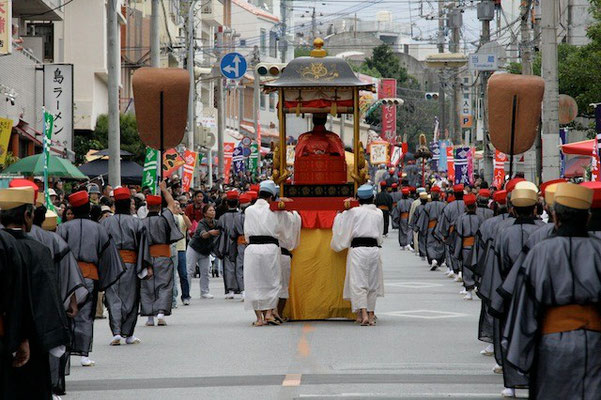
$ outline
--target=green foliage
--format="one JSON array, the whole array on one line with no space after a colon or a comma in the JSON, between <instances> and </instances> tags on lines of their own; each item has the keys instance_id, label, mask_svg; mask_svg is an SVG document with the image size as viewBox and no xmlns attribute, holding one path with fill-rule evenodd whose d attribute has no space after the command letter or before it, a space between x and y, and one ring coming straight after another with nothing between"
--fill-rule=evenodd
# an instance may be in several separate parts
<instances>
[{"instance_id":1,"label":"green foliage","mask_svg":"<svg viewBox=\"0 0 601 400\"><path fill-rule=\"evenodd\" d=\"M365 62L364 62L359 65L353 64L351 64L351 67L354 72L359 73L377 78L382 78L382 76L378 70L371 68L369 68Z\"/></svg>"},{"instance_id":2,"label":"green foliage","mask_svg":"<svg viewBox=\"0 0 601 400\"><path fill-rule=\"evenodd\" d=\"M378 71L382 78L392 78L397 79L397 83L401 84L408 80L409 76L406 69L400 65L400 60L394 53L388 44L383 44L373 49L372 57L366 58L364 64L370 70Z\"/></svg>"},{"instance_id":3,"label":"green foliage","mask_svg":"<svg viewBox=\"0 0 601 400\"><path fill-rule=\"evenodd\" d=\"M80 134L75 136L74 148L77 163L84 163L87 152L92 149L99 150L108 148L108 116L105 114L98 116L96 126L94 132L87 134ZM120 114L120 127L121 149L129 152L133 154L132 160L143 164L145 155L145 146L141 141L138 134L136 120L134 114Z\"/></svg>"},{"instance_id":4,"label":"green foliage","mask_svg":"<svg viewBox=\"0 0 601 400\"><path fill-rule=\"evenodd\" d=\"M299 46L294 49L294 58L310 56L310 52L314 49L312 46L304 45L306 46ZM326 51L326 55L328 55L327 49L325 49Z\"/></svg>"}]
</instances>

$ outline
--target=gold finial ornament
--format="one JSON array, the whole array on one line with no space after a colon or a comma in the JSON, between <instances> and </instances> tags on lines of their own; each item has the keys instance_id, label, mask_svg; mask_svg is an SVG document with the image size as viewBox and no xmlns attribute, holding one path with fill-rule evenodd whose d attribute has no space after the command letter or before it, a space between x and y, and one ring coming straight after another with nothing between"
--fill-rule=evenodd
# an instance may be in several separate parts
<instances>
[{"instance_id":1,"label":"gold finial ornament","mask_svg":"<svg viewBox=\"0 0 601 400\"><path fill-rule=\"evenodd\" d=\"M322 48L324 45L324 43L323 39L319 38L315 38L313 43L314 47L314 49L310 52L310 56L312 57L319 58L325 57L327 54L326 50Z\"/></svg>"}]
</instances>

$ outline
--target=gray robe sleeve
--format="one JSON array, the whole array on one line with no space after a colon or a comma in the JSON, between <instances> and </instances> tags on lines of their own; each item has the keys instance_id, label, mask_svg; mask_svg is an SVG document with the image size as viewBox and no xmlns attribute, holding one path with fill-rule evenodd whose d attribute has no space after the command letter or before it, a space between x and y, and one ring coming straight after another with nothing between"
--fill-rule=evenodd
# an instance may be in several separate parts
<instances>
[{"instance_id":1,"label":"gray robe sleeve","mask_svg":"<svg viewBox=\"0 0 601 400\"><path fill-rule=\"evenodd\" d=\"M123 262L113 241L106 231L104 227L98 224L98 260L99 290L102 291L114 284L125 271L125 268Z\"/></svg>"}]
</instances>

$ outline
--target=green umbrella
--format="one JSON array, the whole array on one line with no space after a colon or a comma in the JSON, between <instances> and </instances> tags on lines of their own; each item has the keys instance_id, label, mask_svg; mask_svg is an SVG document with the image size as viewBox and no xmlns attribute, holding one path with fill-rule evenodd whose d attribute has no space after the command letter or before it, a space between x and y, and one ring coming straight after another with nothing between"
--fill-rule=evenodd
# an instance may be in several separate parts
<instances>
[{"instance_id":1,"label":"green umbrella","mask_svg":"<svg viewBox=\"0 0 601 400\"><path fill-rule=\"evenodd\" d=\"M6 175L41 176L44 174L44 158L43 154L37 154L22 159L11 165L1 172L1 174ZM67 160L56 156L50 155L48 166L48 177L56 177L76 179L89 179L81 171Z\"/></svg>"}]
</instances>

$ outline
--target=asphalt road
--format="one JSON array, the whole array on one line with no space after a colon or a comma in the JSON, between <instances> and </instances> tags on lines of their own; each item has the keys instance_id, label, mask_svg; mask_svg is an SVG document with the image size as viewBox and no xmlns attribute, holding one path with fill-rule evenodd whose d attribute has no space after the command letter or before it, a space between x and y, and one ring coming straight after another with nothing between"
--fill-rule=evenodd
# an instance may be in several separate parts
<instances>
[{"instance_id":1,"label":"asphalt road","mask_svg":"<svg viewBox=\"0 0 601 400\"><path fill-rule=\"evenodd\" d=\"M108 346L111 336L107 319L95 321L94 349L90 357L96 361L95 367L80 367L78 357L72 357L71 376L67 378L67 399L325 399L333 398L354 399L499 399L503 377L492 373L494 359L478 354L485 345L476 339L480 300L466 301L458 294L462 287L439 272L430 272L425 262L411 253L400 250L393 230L383 245L384 261L385 296L377 301L378 324L374 327L362 327L346 321L314 321L303 323L289 323L279 327L252 328L253 314L244 310L240 300L224 300L222 278L211 279L213 300L200 300L198 280L194 279L192 305L175 309L166 327L146 327L141 317L135 334L144 341L137 345Z\"/></svg>"}]
</instances>

